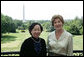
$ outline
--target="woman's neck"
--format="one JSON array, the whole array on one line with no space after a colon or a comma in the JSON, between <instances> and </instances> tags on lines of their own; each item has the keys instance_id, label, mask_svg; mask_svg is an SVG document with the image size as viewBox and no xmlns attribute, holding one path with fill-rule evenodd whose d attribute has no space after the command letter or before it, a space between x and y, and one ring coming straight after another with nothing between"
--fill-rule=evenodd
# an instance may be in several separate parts
<instances>
[{"instance_id":1,"label":"woman's neck","mask_svg":"<svg viewBox=\"0 0 84 57\"><path fill-rule=\"evenodd\" d=\"M39 41L39 37L37 38L36 38L32 36L33 39L37 41Z\"/></svg>"},{"instance_id":2,"label":"woman's neck","mask_svg":"<svg viewBox=\"0 0 84 57\"><path fill-rule=\"evenodd\" d=\"M56 30L56 33L61 33L65 30L61 29L60 30Z\"/></svg>"},{"instance_id":3,"label":"woman's neck","mask_svg":"<svg viewBox=\"0 0 84 57\"><path fill-rule=\"evenodd\" d=\"M56 35L57 41L59 39L64 30L62 29L60 30L56 30Z\"/></svg>"}]
</instances>

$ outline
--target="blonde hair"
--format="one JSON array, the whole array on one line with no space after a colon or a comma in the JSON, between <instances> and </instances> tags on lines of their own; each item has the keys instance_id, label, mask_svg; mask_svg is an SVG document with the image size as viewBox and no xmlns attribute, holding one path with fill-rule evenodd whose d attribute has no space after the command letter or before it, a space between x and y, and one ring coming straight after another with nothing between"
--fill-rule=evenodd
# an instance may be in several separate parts
<instances>
[{"instance_id":1,"label":"blonde hair","mask_svg":"<svg viewBox=\"0 0 84 57\"><path fill-rule=\"evenodd\" d=\"M60 15L54 15L54 17L53 15L51 20L52 22L52 26L54 26L54 23L55 19L60 19L63 24L64 24L64 20L62 16Z\"/></svg>"}]
</instances>

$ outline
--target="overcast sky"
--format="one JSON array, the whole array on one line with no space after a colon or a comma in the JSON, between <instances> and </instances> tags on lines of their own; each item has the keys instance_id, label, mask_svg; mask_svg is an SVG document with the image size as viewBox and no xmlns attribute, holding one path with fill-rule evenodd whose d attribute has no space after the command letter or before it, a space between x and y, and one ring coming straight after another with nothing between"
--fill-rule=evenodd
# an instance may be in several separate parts
<instances>
[{"instance_id":1,"label":"overcast sky","mask_svg":"<svg viewBox=\"0 0 84 57\"><path fill-rule=\"evenodd\" d=\"M79 18L83 17L83 1L1 1L1 13L5 15L7 15L13 18L13 19L17 19L22 20L23 18L23 3L24 5L25 10L24 8L25 11L25 19L28 20L51 20L51 17L56 14L62 15L64 18L65 19L74 19L77 15Z\"/></svg>"}]
</instances>

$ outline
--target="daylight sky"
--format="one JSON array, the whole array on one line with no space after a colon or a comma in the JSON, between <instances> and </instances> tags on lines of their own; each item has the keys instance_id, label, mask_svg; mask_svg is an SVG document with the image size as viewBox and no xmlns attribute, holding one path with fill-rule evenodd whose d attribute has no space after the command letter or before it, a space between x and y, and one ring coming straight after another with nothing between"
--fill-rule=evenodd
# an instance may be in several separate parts
<instances>
[{"instance_id":1,"label":"daylight sky","mask_svg":"<svg viewBox=\"0 0 84 57\"><path fill-rule=\"evenodd\" d=\"M74 19L77 15L79 18L83 17L83 1L1 1L1 13L5 15L7 15L13 18L14 19L23 20L23 4L24 6L25 14L24 12L25 16L25 20L51 20L52 16L56 14L62 15L64 19Z\"/></svg>"}]
</instances>

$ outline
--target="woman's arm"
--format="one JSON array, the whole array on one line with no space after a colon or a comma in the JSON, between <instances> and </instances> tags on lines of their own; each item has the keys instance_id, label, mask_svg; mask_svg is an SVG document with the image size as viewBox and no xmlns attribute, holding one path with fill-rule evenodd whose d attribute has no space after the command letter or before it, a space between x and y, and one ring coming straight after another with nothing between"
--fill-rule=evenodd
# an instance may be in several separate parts
<instances>
[{"instance_id":1,"label":"woman's arm","mask_svg":"<svg viewBox=\"0 0 84 57\"><path fill-rule=\"evenodd\" d=\"M70 36L68 42L69 40L68 48L68 52L67 56L73 56L73 40L72 36Z\"/></svg>"}]
</instances>

